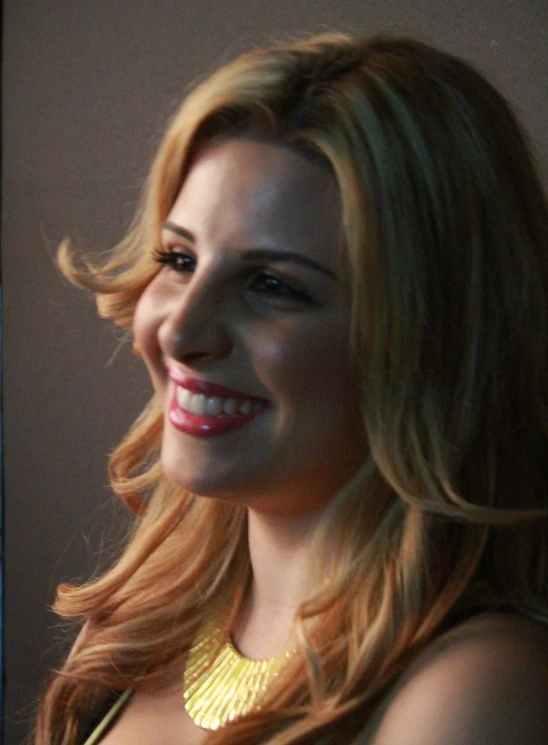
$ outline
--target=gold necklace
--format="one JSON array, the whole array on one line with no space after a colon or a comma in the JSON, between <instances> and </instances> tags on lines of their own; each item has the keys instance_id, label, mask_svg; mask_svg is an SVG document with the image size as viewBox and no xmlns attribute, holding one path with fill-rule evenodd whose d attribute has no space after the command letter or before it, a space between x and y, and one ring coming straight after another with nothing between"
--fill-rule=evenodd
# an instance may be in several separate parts
<instances>
[{"instance_id":1,"label":"gold necklace","mask_svg":"<svg viewBox=\"0 0 548 745\"><path fill-rule=\"evenodd\" d=\"M250 712L252 708L261 709L257 703L266 691L269 685L278 675L281 668L291 656L292 652L288 651L279 656L263 660L251 660L244 657L238 652L230 640L223 641L224 634L219 630L216 619L206 623L197 636L190 650L184 674L183 687L186 711L194 722L203 729L214 730Z\"/></svg>"}]
</instances>

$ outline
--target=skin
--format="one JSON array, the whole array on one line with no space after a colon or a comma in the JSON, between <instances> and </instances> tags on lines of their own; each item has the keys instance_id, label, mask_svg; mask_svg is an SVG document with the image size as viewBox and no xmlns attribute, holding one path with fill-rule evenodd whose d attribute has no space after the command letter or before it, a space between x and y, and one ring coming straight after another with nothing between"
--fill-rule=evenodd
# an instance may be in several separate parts
<instances>
[{"instance_id":1,"label":"skin","mask_svg":"<svg viewBox=\"0 0 548 745\"><path fill-rule=\"evenodd\" d=\"M321 509L356 470L365 454L365 435L356 413L356 399L348 347L348 301L338 277L340 207L336 186L327 172L287 148L272 143L243 139L232 139L207 148L194 165L170 213L163 234L163 248L178 265L164 267L146 289L136 311L134 335L166 413L161 462L170 480L197 494L243 503L263 514L298 518ZM167 417L175 386L166 373L167 366L193 378L221 384L269 402L265 413L237 431L203 439L177 430ZM265 250L278 252L280 259L264 258Z\"/></svg>"},{"instance_id":2,"label":"skin","mask_svg":"<svg viewBox=\"0 0 548 745\"><path fill-rule=\"evenodd\" d=\"M548 745L548 634L545 626L536 625L527 620L506 614L484 614L456 627L429 644L405 673L384 705L382 713L358 742L362 745L487 745Z\"/></svg>"},{"instance_id":3,"label":"skin","mask_svg":"<svg viewBox=\"0 0 548 745\"><path fill-rule=\"evenodd\" d=\"M253 660L280 654L286 645L295 611L311 590L308 572L308 545L311 532L330 498L357 470L368 443L356 415L351 358L347 355L348 305L338 273L340 207L334 182L324 170L278 144L250 139L231 139L207 148L194 165L169 215L169 226L163 233L163 249L179 256L175 264L164 266L142 296L135 316L135 336L167 416L161 460L170 479L197 494L246 504L249 516L249 547L254 576L247 610L233 636L241 652ZM463 624L428 645L405 673L378 716L359 737L360 745L541 745L547 741L548 644L545 631L522 619L490 614ZM174 385L166 373L170 365L193 377L219 383L268 401L268 411L242 428L219 437L206 439L184 434L171 425L168 415ZM175 688L166 681L165 692L138 692L101 745L198 745L208 737L187 716L179 683ZM264 247L289 254L283 261L262 258L253 253ZM310 299L305 302L291 291L296 288ZM302 259L315 261L322 269L306 266Z\"/></svg>"},{"instance_id":4,"label":"skin","mask_svg":"<svg viewBox=\"0 0 548 745\"><path fill-rule=\"evenodd\" d=\"M280 652L288 638L295 610L308 592L307 549L309 536L325 505L358 468L366 453L366 436L356 413L356 400L348 342L349 302L339 275L341 212L337 188L329 172L286 147L263 140L240 138L222 141L206 148L193 166L169 214L162 238L162 250L170 259L143 293L136 312L134 334L155 388L164 404L166 421L162 446L162 465L170 480L199 495L244 503L249 509L249 545L254 578L248 609L233 637L245 654L260 659ZM195 379L217 383L268 402L263 414L238 430L205 439L177 430L168 419L175 386L168 376L169 367Z\"/></svg>"},{"instance_id":5,"label":"skin","mask_svg":"<svg viewBox=\"0 0 548 745\"><path fill-rule=\"evenodd\" d=\"M288 641L296 609L309 593L308 546L310 535L326 504L357 470L365 455L368 441L358 418L352 366L348 345L349 301L339 274L341 221L339 196L333 178L321 167L279 144L244 137L214 144L201 153L189 174L166 221L161 248L166 263L144 292L135 314L134 335L166 414L161 456L164 470L170 480L199 495L237 502L248 507L249 543L253 580L246 611L232 637L242 653L255 660L281 654ZM219 436L202 438L177 430L168 419L174 388L168 368L193 378L220 384L268 402L265 412L242 428ZM181 690L160 694L137 693L104 744L201 743L205 733L193 724L185 712Z\"/></svg>"},{"instance_id":6,"label":"skin","mask_svg":"<svg viewBox=\"0 0 548 745\"><path fill-rule=\"evenodd\" d=\"M548 637L545 629L526 620L502 614L484 614L453 629L429 644L405 673L375 718L356 739L356 745L491 745L546 745L548 741L548 711L546 704L548 689ZM120 721L100 745L198 745L206 739L206 733L194 726L187 717L178 691L155 695L137 694Z\"/></svg>"}]
</instances>

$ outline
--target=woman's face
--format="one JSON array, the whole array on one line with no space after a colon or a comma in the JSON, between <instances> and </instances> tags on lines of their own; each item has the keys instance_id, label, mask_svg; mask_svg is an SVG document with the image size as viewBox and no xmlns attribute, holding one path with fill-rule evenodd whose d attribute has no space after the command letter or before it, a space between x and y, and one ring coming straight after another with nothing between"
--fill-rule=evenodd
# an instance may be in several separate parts
<instances>
[{"instance_id":1,"label":"woman's face","mask_svg":"<svg viewBox=\"0 0 548 745\"><path fill-rule=\"evenodd\" d=\"M349 306L338 264L341 229L340 200L333 178L322 168L280 144L241 138L214 143L202 152L191 169L165 223L158 259L163 266L140 298L134 322L135 337L165 411L162 451L163 469L170 480L196 494L240 502L257 509L282 515L303 514L321 508L354 473L365 456L366 438L358 419L348 342Z\"/></svg>"}]
</instances>

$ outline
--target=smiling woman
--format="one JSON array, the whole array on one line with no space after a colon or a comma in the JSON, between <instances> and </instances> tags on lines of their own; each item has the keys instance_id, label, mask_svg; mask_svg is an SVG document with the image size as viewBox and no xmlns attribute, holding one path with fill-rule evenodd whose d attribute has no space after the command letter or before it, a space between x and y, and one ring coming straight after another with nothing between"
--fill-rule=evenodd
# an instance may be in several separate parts
<instances>
[{"instance_id":1,"label":"smiling woman","mask_svg":"<svg viewBox=\"0 0 548 745\"><path fill-rule=\"evenodd\" d=\"M37 727L36 745L194 745L308 744L431 745L539 745L548 730L548 534L548 473L548 209L524 137L505 101L479 74L457 58L408 39L355 40L335 33L253 52L224 67L192 92L173 119L151 170L144 201L133 230L104 265L79 264L66 243L59 251L60 266L71 281L97 293L100 314L133 329L134 343L150 373L154 398L111 458L112 487L137 515L134 533L122 558L104 576L80 587L60 586L57 612L85 621L70 655L44 695Z\"/></svg>"},{"instance_id":2,"label":"smiling woman","mask_svg":"<svg viewBox=\"0 0 548 745\"><path fill-rule=\"evenodd\" d=\"M170 481L196 494L218 497L280 515L316 512L352 477L365 457L365 434L356 408L357 392L349 345L349 299L343 283L336 280L340 238L340 205L334 180L328 171L282 145L243 138L225 139L204 149L197 158L164 224L162 247L155 252L164 267L143 291L134 316L134 335L164 409L165 424L162 442L162 467Z\"/></svg>"}]
</instances>

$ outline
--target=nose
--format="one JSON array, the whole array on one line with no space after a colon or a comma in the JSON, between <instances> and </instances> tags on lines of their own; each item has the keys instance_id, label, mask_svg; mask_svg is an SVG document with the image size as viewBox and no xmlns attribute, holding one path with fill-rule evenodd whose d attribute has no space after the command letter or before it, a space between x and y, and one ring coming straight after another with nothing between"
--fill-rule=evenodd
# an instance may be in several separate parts
<instances>
[{"instance_id":1,"label":"nose","mask_svg":"<svg viewBox=\"0 0 548 745\"><path fill-rule=\"evenodd\" d=\"M182 285L174 289L166 308L165 316L158 332L159 343L165 355L182 363L190 365L199 361L213 360L224 357L230 353L233 344L229 326L227 300L225 291L207 277L200 277L195 273L186 285Z\"/></svg>"}]
</instances>

